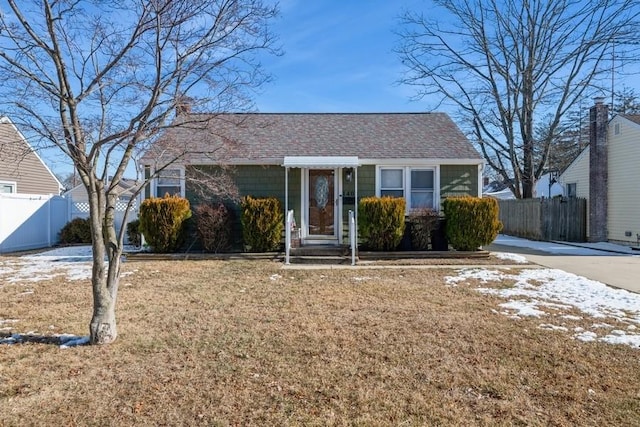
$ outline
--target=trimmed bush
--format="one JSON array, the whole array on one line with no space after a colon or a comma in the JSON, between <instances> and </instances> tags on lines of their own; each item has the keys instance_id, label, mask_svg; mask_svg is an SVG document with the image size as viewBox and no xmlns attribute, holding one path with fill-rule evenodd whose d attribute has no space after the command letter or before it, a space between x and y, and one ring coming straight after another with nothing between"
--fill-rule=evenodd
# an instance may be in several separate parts
<instances>
[{"instance_id":1,"label":"trimmed bush","mask_svg":"<svg viewBox=\"0 0 640 427\"><path fill-rule=\"evenodd\" d=\"M282 233L284 229L284 216L280 201L276 198L272 197L266 198L254 198L249 195L241 199L241 209L242 215L241 220L244 243L248 250L256 252L262 252L271 251L279 249L282 239Z\"/></svg>"},{"instance_id":2,"label":"trimmed bush","mask_svg":"<svg viewBox=\"0 0 640 427\"><path fill-rule=\"evenodd\" d=\"M137 247L141 246L141 235L139 227L141 222L137 219L128 223L126 227L126 231L129 243L129 244L133 245Z\"/></svg>"},{"instance_id":3,"label":"trimmed bush","mask_svg":"<svg viewBox=\"0 0 640 427\"><path fill-rule=\"evenodd\" d=\"M439 213L431 209L425 208L412 211L409 216L408 221L410 227L411 245L413 250L424 251L428 250L431 243L432 235L438 224Z\"/></svg>"},{"instance_id":4,"label":"trimmed bush","mask_svg":"<svg viewBox=\"0 0 640 427\"><path fill-rule=\"evenodd\" d=\"M92 242L90 219L76 218L67 223L61 230L59 234L60 242L62 244L71 244L82 243L87 244Z\"/></svg>"},{"instance_id":5,"label":"trimmed bush","mask_svg":"<svg viewBox=\"0 0 640 427\"><path fill-rule=\"evenodd\" d=\"M446 220L446 235L450 244L457 250L468 251L476 250L480 247L491 243L502 229L502 224L498 218L499 209L497 201L492 198L481 198L465 196L448 198L443 202L443 206Z\"/></svg>"},{"instance_id":6,"label":"trimmed bush","mask_svg":"<svg viewBox=\"0 0 640 427\"><path fill-rule=\"evenodd\" d=\"M216 253L227 250L231 247L231 235L232 228L231 217L229 212L223 203L216 206L208 204L203 204L196 207L194 214L196 230L198 236L201 240L205 251Z\"/></svg>"},{"instance_id":7,"label":"trimmed bush","mask_svg":"<svg viewBox=\"0 0 640 427\"><path fill-rule=\"evenodd\" d=\"M404 198L379 197L367 197L361 199L358 206L358 221L359 233L366 247L372 250L382 251L396 249L402 239L405 227L405 202Z\"/></svg>"},{"instance_id":8,"label":"trimmed bush","mask_svg":"<svg viewBox=\"0 0 640 427\"><path fill-rule=\"evenodd\" d=\"M185 234L185 221L191 217L190 203L187 199L175 195L173 196L166 195L162 198L153 198L145 199L140 207L140 222L139 227L140 231L144 236L146 242L154 252L161 252L168 253L177 251L183 243Z\"/></svg>"}]
</instances>

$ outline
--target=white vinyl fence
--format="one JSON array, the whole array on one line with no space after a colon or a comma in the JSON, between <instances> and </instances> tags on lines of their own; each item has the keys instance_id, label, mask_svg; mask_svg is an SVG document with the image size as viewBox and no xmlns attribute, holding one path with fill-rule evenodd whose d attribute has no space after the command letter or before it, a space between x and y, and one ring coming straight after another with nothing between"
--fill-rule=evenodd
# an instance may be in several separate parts
<instances>
[{"instance_id":1,"label":"white vinyl fence","mask_svg":"<svg viewBox=\"0 0 640 427\"><path fill-rule=\"evenodd\" d=\"M42 248L54 245L58 240L58 234L61 229L69 220L69 208L67 199L60 196L31 195L25 194L0 194L0 253Z\"/></svg>"},{"instance_id":2,"label":"white vinyl fence","mask_svg":"<svg viewBox=\"0 0 640 427\"><path fill-rule=\"evenodd\" d=\"M65 224L74 218L89 218L88 202L74 202L71 197L20 194L0 194L0 253L51 247L59 242L58 234ZM126 208L126 202L118 202L116 208L116 225L117 231L123 226L124 212ZM136 199L127 220L129 222L138 217L138 204Z\"/></svg>"}]
</instances>

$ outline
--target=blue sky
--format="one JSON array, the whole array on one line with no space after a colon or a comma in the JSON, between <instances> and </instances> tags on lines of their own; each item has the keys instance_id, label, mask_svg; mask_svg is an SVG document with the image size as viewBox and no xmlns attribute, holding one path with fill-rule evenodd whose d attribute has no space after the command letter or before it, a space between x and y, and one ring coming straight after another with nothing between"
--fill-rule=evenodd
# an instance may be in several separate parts
<instances>
[{"instance_id":1,"label":"blue sky","mask_svg":"<svg viewBox=\"0 0 640 427\"><path fill-rule=\"evenodd\" d=\"M431 2L418 0L325 0L321 1L285 0L280 2L280 15L274 23L274 33L278 35L284 52L283 56L266 58L263 62L266 71L272 74L274 81L264 86L256 100L257 109L262 112L401 112L424 111L428 109L425 102L410 101L414 89L396 83L402 76L403 68L398 55L393 52L399 38L392 31L398 27L398 17L404 9L423 10Z\"/></svg>"}]
</instances>

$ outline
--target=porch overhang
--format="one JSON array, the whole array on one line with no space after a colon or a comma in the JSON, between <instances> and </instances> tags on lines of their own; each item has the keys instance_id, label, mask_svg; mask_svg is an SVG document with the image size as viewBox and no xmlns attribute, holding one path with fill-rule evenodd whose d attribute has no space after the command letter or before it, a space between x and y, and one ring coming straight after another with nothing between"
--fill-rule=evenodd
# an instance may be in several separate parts
<instances>
[{"instance_id":1,"label":"porch overhang","mask_svg":"<svg viewBox=\"0 0 640 427\"><path fill-rule=\"evenodd\" d=\"M347 168L356 168L360 166L359 160L357 156L285 156L282 166L286 168L303 168L324 169Z\"/></svg>"}]
</instances>

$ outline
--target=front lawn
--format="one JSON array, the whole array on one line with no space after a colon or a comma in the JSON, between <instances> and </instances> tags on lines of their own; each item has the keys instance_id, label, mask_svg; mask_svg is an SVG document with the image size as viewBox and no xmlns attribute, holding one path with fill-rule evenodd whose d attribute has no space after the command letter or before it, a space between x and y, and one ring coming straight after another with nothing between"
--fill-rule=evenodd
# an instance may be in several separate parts
<instances>
[{"instance_id":1,"label":"front lawn","mask_svg":"<svg viewBox=\"0 0 640 427\"><path fill-rule=\"evenodd\" d=\"M479 287L509 288L516 280L482 283L482 277L469 275L462 281L445 280L459 273L450 268L430 269L284 270L281 263L259 261L126 262L118 300L119 339L115 344L102 347L83 346L66 349L50 344L0 344L0 425L481 425L640 425L640 351L629 346L583 341L561 331L540 326L554 322L549 319L501 314L503 297L475 290ZM91 312L90 287L86 279L74 280L60 274L38 282L0 280L0 333L86 334ZM594 323L621 322L613 317L594 319L572 309L552 319L568 329L591 328Z\"/></svg>"}]
</instances>

